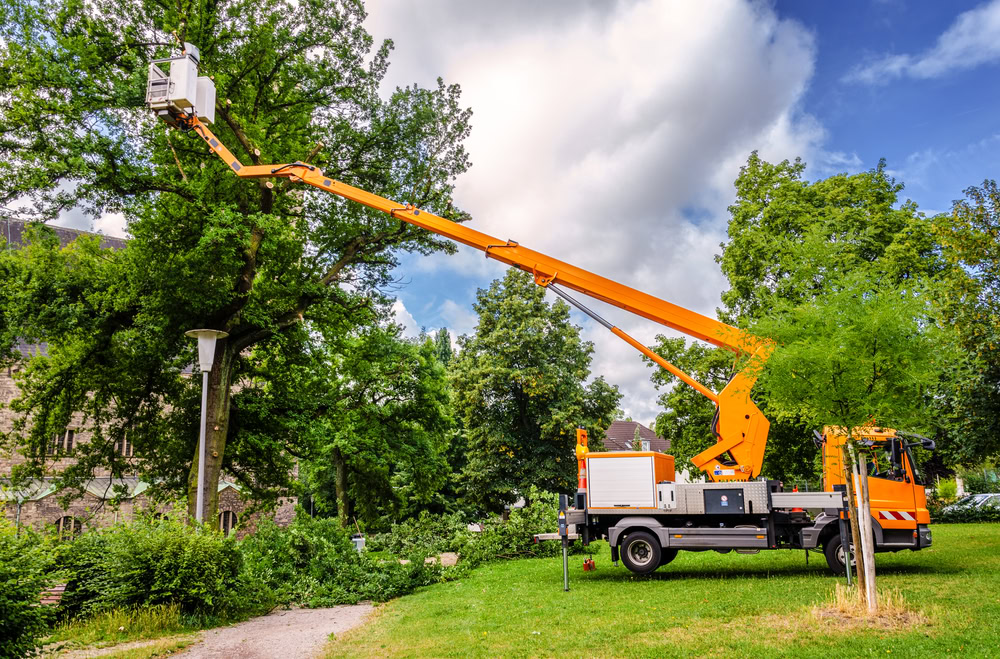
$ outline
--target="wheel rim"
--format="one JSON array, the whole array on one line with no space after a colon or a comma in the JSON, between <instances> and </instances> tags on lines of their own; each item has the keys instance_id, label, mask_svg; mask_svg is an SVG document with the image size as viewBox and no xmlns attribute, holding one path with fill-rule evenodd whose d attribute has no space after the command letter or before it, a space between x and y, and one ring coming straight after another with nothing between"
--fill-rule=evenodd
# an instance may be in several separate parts
<instances>
[{"instance_id":1,"label":"wheel rim","mask_svg":"<svg viewBox=\"0 0 1000 659\"><path fill-rule=\"evenodd\" d=\"M637 566L642 567L651 563L653 556L653 547L646 541L641 539L635 541L629 546L628 553L630 560Z\"/></svg>"},{"instance_id":2,"label":"wheel rim","mask_svg":"<svg viewBox=\"0 0 1000 659\"><path fill-rule=\"evenodd\" d=\"M837 550L837 558L839 563L843 566L846 564L845 553L845 547L842 543ZM852 554L851 567L854 567L856 564L856 555L853 551Z\"/></svg>"}]
</instances>

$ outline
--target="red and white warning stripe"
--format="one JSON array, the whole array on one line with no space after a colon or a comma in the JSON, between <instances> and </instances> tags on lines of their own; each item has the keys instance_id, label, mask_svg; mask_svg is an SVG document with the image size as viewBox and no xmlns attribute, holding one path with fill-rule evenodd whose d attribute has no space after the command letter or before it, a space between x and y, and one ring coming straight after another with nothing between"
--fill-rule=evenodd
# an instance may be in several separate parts
<instances>
[{"instance_id":1,"label":"red and white warning stripe","mask_svg":"<svg viewBox=\"0 0 1000 659\"><path fill-rule=\"evenodd\" d=\"M911 513L904 511L879 511L879 519L894 520L900 521L902 520L915 521L915 519Z\"/></svg>"}]
</instances>

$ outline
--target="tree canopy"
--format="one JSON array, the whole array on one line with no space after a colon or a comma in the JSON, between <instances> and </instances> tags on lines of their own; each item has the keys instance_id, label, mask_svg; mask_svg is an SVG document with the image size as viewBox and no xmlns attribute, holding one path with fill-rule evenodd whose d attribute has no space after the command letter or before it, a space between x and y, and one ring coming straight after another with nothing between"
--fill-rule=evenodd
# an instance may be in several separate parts
<instances>
[{"instance_id":1,"label":"tree canopy","mask_svg":"<svg viewBox=\"0 0 1000 659\"><path fill-rule=\"evenodd\" d=\"M285 457L303 453L308 435L287 431L267 443L243 421L262 411L262 391L285 398L271 410L293 410L320 365L301 362L326 352L311 349L318 333L344 335L386 317L387 301L382 292L400 251L451 251L454 246L429 233L357 205L289 185L240 180L198 140L160 125L143 107L147 62L176 52L175 35L200 47L202 71L214 76L218 93L216 134L246 162L265 164L304 159L322 142L312 161L332 177L461 222L467 217L449 201L454 181L469 165L463 145L471 113L460 106L458 86L406 87L384 98L378 92L389 62L391 41L376 45L363 28L364 11L360 1L269 0L168 4L142 0L10 0L0 9L0 203L25 219L50 220L74 205L90 214L121 213L132 237L125 249L110 255L84 240L65 250L41 236L23 253L3 254L2 327L5 347L18 338L48 344L49 358L35 359L19 374L21 426L13 439L31 459L24 472L43 473L43 442L79 411L95 435L79 450L79 467L63 481L82 480L99 464L110 465L117 476L126 466L112 456L114 443L128 435L136 450L128 469L195 499L198 382L180 375L195 359L184 330L205 327L228 331L230 337L218 343L209 387L207 484L208 520L213 518L221 469L243 465L235 473L258 493L288 484ZM265 453L275 456L273 466L258 459ZM296 423L270 416L273 423Z\"/></svg>"},{"instance_id":2,"label":"tree canopy","mask_svg":"<svg viewBox=\"0 0 1000 659\"><path fill-rule=\"evenodd\" d=\"M474 307L479 318L474 335L460 339L461 351L452 370L456 410L464 425L468 443L468 462L462 475L467 499L480 509L497 509L535 486L548 491L567 492L575 488L576 466L574 457L575 427L585 427L596 447L616 411L621 393L599 377L587 383L593 345L580 339L579 328L570 323L569 308L563 301L547 304L544 289L535 284L530 274L511 268L502 280L495 280L488 289L479 289Z\"/></svg>"},{"instance_id":3,"label":"tree canopy","mask_svg":"<svg viewBox=\"0 0 1000 659\"><path fill-rule=\"evenodd\" d=\"M861 273L886 287L930 279L945 270L930 223L911 202L898 200L903 186L887 174L884 161L870 171L852 175L841 174L810 183L803 180L804 162L768 163L753 152L735 182L736 199L729 209L728 240L720 245L721 253L716 258L730 286L722 295L723 307L717 312L721 320L746 328L754 326L777 309L789 310L831 294L850 273ZM815 477L818 468L817 451L809 439L808 426L818 420L792 414L772 402L767 380L757 383L752 396L772 423L763 470L768 477L790 479ZM658 370L652 377L657 386L673 386L659 398L666 409L656 420L657 433L671 440L676 453L688 458L713 443L709 425L715 407L691 388L675 386L675 378ZM660 336L654 349L717 391L728 381L736 364L733 353Z\"/></svg>"}]
</instances>

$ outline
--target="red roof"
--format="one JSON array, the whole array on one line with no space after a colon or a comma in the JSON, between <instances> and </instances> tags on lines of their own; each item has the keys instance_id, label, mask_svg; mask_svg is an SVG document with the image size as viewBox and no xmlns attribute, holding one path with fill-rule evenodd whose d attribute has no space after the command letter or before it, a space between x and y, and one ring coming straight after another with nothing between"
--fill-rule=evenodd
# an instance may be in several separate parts
<instances>
[{"instance_id":1,"label":"red roof","mask_svg":"<svg viewBox=\"0 0 1000 659\"><path fill-rule=\"evenodd\" d=\"M670 448L670 441L657 436L653 430L637 422L625 421L614 421L606 431L606 437L604 441L605 449L609 451L624 450L633 450L632 446L636 427L639 427L640 439L649 441L649 450L666 453Z\"/></svg>"}]
</instances>

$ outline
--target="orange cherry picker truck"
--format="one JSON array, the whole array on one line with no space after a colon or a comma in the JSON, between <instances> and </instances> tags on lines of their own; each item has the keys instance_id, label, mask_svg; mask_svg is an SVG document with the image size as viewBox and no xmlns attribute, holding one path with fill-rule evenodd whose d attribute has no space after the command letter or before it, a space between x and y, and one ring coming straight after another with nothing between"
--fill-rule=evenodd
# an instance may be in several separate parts
<instances>
[{"instance_id":1,"label":"orange cherry picker truck","mask_svg":"<svg viewBox=\"0 0 1000 659\"><path fill-rule=\"evenodd\" d=\"M823 492L784 492L781 482L755 479L759 478L770 423L750 398L756 368L774 349L767 340L525 247L512 240L501 240L406 204L400 204L325 176L317 166L298 161L279 165L244 165L208 128L214 122L215 88L210 78L198 75L198 50L188 43L181 55L149 64L146 104L169 125L197 135L240 179L283 178L340 196L484 252L485 256L533 274L534 281L568 302L716 404L711 430L717 442L691 460L708 478L704 483L677 483L673 456L648 451L589 452L585 432L578 431L579 490L561 515L563 532L584 541L607 539L614 559L637 574L646 574L673 560L680 550L756 553L763 549L799 549L823 552L832 571L845 572L845 478L840 459L844 437L829 427L815 437L823 453ZM910 448L916 444L932 450L933 441L873 427L863 437L876 551L918 550L932 543L925 494ZM576 300L566 289L589 296L748 358L757 365L737 371L721 392L715 393Z\"/></svg>"}]
</instances>

